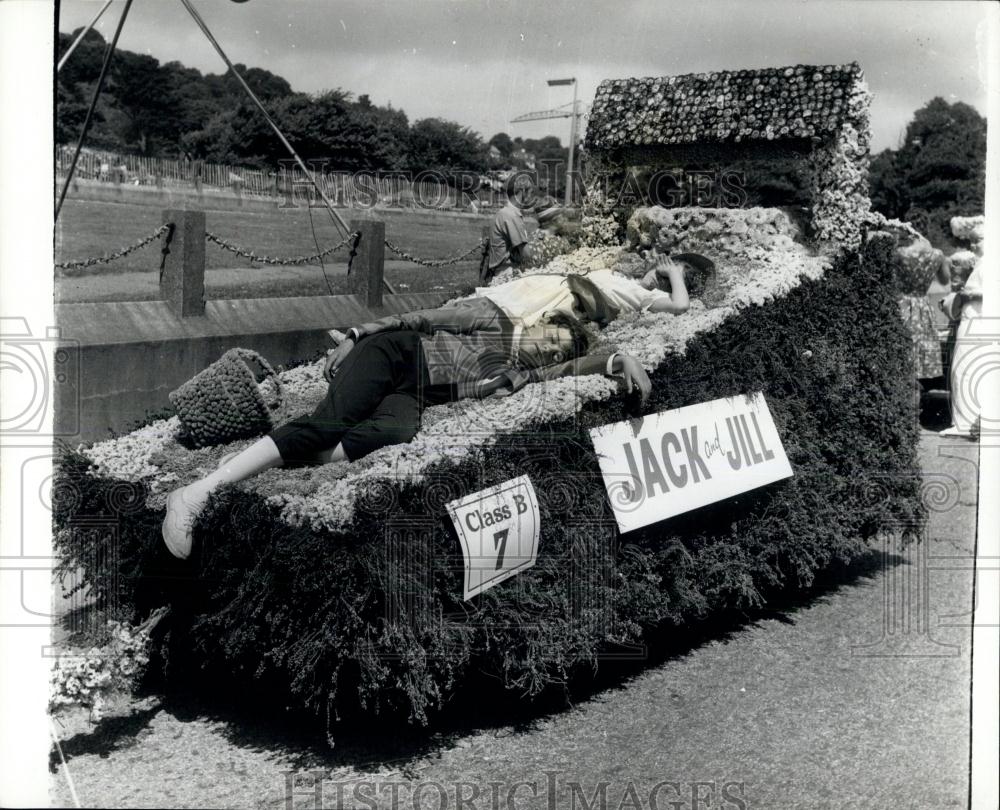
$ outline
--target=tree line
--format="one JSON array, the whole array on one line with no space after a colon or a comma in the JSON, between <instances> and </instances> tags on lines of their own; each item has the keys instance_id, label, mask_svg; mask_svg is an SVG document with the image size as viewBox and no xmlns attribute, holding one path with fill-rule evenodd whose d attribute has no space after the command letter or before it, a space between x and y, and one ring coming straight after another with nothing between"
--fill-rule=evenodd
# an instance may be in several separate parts
<instances>
[{"instance_id":1,"label":"tree line","mask_svg":"<svg viewBox=\"0 0 1000 810\"><path fill-rule=\"evenodd\" d=\"M568 150L553 135L538 139L514 138L499 132L486 141L478 133L454 121L428 117L411 123L404 111L337 88L313 95L294 91L285 79L263 68L236 67L305 160L324 160L331 171L435 171L445 176L496 169L536 169L552 193L560 194L564 183L564 168ZM200 159L216 163L274 169L289 156L231 74L203 74L176 61L162 63L150 56L119 49L115 55L86 145L154 157ZM939 247L950 247L949 218L983 213L985 188L986 120L971 105L934 98L914 114L898 149L887 149L872 158L871 193L874 208L887 216L910 221ZM107 46L101 34L91 30L57 77L56 143L76 142ZM727 168L742 171L751 205L798 206L808 204L808 194L796 161L741 162ZM59 35L58 52L64 53L78 32Z\"/></svg>"},{"instance_id":2,"label":"tree line","mask_svg":"<svg viewBox=\"0 0 1000 810\"><path fill-rule=\"evenodd\" d=\"M511 139L501 132L487 143L478 133L456 122L432 117L410 122L403 110L375 104L366 94L356 97L341 88L314 94L295 92L285 79L267 70L238 64L236 68L304 159L327 162L330 171L390 171L454 173L523 166L530 158L565 160L566 150L554 136L536 140ZM164 158L180 158L261 168L275 168L289 156L232 74L204 74L177 61L162 63L148 55L117 49L85 144L90 147ZM75 143L79 135L108 44L99 32L91 30L57 76L55 138L57 143ZM63 54L80 31L59 34L58 53ZM498 144L499 158L489 149L492 142Z\"/></svg>"},{"instance_id":3,"label":"tree line","mask_svg":"<svg viewBox=\"0 0 1000 810\"><path fill-rule=\"evenodd\" d=\"M985 199L986 121L973 107L962 102L950 103L937 96L915 113L914 118L908 125L901 145L895 150L887 149L875 156L871 165L871 196L874 208L887 216L909 221L938 247L951 247L950 219L954 216L983 215Z\"/></svg>"}]
</instances>

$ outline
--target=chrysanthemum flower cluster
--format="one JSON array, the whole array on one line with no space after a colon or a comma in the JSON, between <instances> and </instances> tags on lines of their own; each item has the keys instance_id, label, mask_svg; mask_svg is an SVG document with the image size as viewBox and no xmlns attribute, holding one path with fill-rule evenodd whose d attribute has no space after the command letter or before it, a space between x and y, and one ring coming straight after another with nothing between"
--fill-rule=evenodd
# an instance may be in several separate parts
<instances>
[{"instance_id":1,"label":"chrysanthemum flower cluster","mask_svg":"<svg viewBox=\"0 0 1000 810\"><path fill-rule=\"evenodd\" d=\"M53 713L75 706L89 709L91 721L99 721L107 698L113 692L131 692L148 661L149 634L120 622L109 622L110 641L102 647L66 652L56 659L51 673L49 711Z\"/></svg>"},{"instance_id":2,"label":"chrysanthemum flower cluster","mask_svg":"<svg viewBox=\"0 0 1000 810\"><path fill-rule=\"evenodd\" d=\"M696 251L737 258L744 255L754 244L779 251L806 250L795 242L800 230L781 209L759 207L744 209L691 207L671 209L653 206L636 209L628 221L626 237L626 249L644 251L652 250L660 254Z\"/></svg>"},{"instance_id":3,"label":"chrysanthemum flower cluster","mask_svg":"<svg viewBox=\"0 0 1000 810\"><path fill-rule=\"evenodd\" d=\"M530 267L543 267L556 257L571 252L574 247L567 237L554 234L543 228L539 228L532 235L529 241L530 259Z\"/></svg>"},{"instance_id":4,"label":"chrysanthemum flower cluster","mask_svg":"<svg viewBox=\"0 0 1000 810\"><path fill-rule=\"evenodd\" d=\"M582 231L582 242L584 246L598 247L616 244L618 240L618 224L614 215L615 201L600 184L602 174L612 176L620 174L621 167L612 166L605 161L594 159L591 178L587 185L587 192L583 202L581 227Z\"/></svg>"},{"instance_id":5,"label":"chrysanthemum flower cluster","mask_svg":"<svg viewBox=\"0 0 1000 810\"><path fill-rule=\"evenodd\" d=\"M817 259L806 246L799 242L799 229L784 211L772 208L729 209L696 207L667 209L655 206L636 209L628 222L626 247L648 257L693 252L702 254L713 260L719 270L718 289L708 291L704 298L705 304L725 303L727 292L736 284L747 303L761 303L770 297L770 290L788 278L811 277L816 269L826 266L826 261Z\"/></svg>"},{"instance_id":6,"label":"chrysanthemum flower cluster","mask_svg":"<svg viewBox=\"0 0 1000 810\"><path fill-rule=\"evenodd\" d=\"M865 225L871 230L884 230L898 238L918 240L925 238L912 224L895 218L888 218L878 211L870 210L865 219Z\"/></svg>"},{"instance_id":7,"label":"chrysanthemum flower cluster","mask_svg":"<svg viewBox=\"0 0 1000 810\"><path fill-rule=\"evenodd\" d=\"M807 175L809 179L814 235L817 241L826 244L831 250L840 247L852 250L860 245L862 227L870 213L869 183L870 129L869 112L871 94L865 81L859 80L853 83L847 97L847 108L843 123L832 139L814 147L808 158Z\"/></svg>"},{"instance_id":8,"label":"chrysanthemum flower cluster","mask_svg":"<svg viewBox=\"0 0 1000 810\"><path fill-rule=\"evenodd\" d=\"M696 142L759 141L820 136L837 128L850 113L850 93L862 73L857 63L834 65L797 65L775 68L732 70L659 77L639 77L602 81L596 93L585 140L589 149L612 149L631 146L691 144Z\"/></svg>"},{"instance_id":9,"label":"chrysanthemum flower cluster","mask_svg":"<svg viewBox=\"0 0 1000 810\"><path fill-rule=\"evenodd\" d=\"M979 260L978 256L970 250L957 250L948 257L952 278L952 290L959 290L963 288L970 274L971 274Z\"/></svg>"},{"instance_id":10,"label":"chrysanthemum flower cluster","mask_svg":"<svg viewBox=\"0 0 1000 810\"><path fill-rule=\"evenodd\" d=\"M950 226L953 236L957 239L967 243L972 251L981 257L983 249L982 245L985 235L985 219L983 215L967 217L959 216L950 218Z\"/></svg>"}]
</instances>

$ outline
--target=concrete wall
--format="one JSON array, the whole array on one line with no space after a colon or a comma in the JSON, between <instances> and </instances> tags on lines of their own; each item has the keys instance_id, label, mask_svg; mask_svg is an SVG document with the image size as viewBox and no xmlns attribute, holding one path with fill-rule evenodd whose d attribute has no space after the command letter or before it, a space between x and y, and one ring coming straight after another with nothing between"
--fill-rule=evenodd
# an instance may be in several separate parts
<instances>
[{"instance_id":1,"label":"concrete wall","mask_svg":"<svg viewBox=\"0 0 1000 810\"><path fill-rule=\"evenodd\" d=\"M333 345L325 330L342 329L385 315L437 306L450 296L437 294L387 295L381 308L367 308L358 296L310 297L206 301L204 316L179 318L164 301L64 304L55 306L61 349L65 352L59 365L64 378L55 382L55 434L73 444L109 438L109 431L124 432L147 414L169 406L168 394L235 345L256 350L274 365L299 361Z\"/></svg>"}]
</instances>

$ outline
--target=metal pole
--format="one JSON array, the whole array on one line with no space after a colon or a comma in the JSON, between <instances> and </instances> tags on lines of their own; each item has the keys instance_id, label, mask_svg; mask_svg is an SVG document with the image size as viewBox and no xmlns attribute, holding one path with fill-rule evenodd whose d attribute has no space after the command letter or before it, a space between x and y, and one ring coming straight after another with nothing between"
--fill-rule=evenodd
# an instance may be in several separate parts
<instances>
[{"instance_id":1,"label":"metal pole","mask_svg":"<svg viewBox=\"0 0 1000 810\"><path fill-rule=\"evenodd\" d=\"M95 109L103 87L105 79L123 27L133 0L126 0L125 5L119 20L112 41L107 49L90 105L88 109L62 191L56 206L54 220L57 221L69 187L72 181L83 144L90 127Z\"/></svg>"},{"instance_id":2,"label":"metal pole","mask_svg":"<svg viewBox=\"0 0 1000 810\"><path fill-rule=\"evenodd\" d=\"M99 20L102 15L110 6L113 0L106 0L105 3L88 25L84 28L59 61L56 68L56 72L58 73L85 36Z\"/></svg>"},{"instance_id":3,"label":"metal pole","mask_svg":"<svg viewBox=\"0 0 1000 810\"><path fill-rule=\"evenodd\" d=\"M573 176L574 152L577 135L577 82L575 78L573 80L573 100L571 118L571 126L566 179L565 202L566 206L571 206L573 202Z\"/></svg>"}]
</instances>

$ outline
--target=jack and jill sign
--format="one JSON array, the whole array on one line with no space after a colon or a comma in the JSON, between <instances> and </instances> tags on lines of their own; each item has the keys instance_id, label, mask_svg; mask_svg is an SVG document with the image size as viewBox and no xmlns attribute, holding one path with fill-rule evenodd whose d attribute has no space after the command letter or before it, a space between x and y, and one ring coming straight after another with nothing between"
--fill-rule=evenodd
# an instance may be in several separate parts
<instances>
[{"instance_id":1,"label":"jack and jill sign","mask_svg":"<svg viewBox=\"0 0 1000 810\"><path fill-rule=\"evenodd\" d=\"M715 400L592 429L591 434L609 498L621 532L626 532L789 477L793 474L762 392L751 395Z\"/></svg>"}]
</instances>

